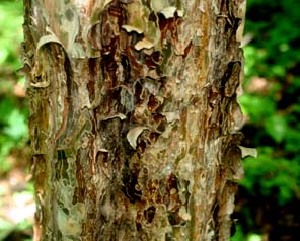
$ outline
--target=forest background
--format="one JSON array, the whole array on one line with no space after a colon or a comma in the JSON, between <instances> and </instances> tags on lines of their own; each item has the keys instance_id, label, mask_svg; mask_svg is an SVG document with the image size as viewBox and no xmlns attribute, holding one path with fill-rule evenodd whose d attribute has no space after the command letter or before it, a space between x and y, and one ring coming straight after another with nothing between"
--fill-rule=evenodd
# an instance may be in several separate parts
<instances>
[{"instance_id":1,"label":"forest background","mask_svg":"<svg viewBox=\"0 0 300 241\"><path fill-rule=\"evenodd\" d=\"M231 241L287 241L298 240L297 231L300 227L300 122L300 27L300 2L296 0L247 0L246 24L243 43L245 59L244 95L239 98L245 117L245 124L242 130L245 137L243 146L257 148L258 154L257 158L247 158L243 160L245 176L240 185L236 200L236 210L232 217L236 222L236 231ZM25 94L25 79L18 70L22 67L21 57L22 27L22 0L0 0L0 241L26 241L32 240L32 219L34 208L32 197L33 190L30 173L30 154L27 125L28 112Z\"/></svg>"}]
</instances>

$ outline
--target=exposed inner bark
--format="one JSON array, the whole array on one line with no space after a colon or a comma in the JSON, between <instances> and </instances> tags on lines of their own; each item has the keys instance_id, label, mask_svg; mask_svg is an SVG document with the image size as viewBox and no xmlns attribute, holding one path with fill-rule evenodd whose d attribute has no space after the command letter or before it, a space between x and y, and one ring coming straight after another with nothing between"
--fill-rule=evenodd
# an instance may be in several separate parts
<instances>
[{"instance_id":1,"label":"exposed inner bark","mask_svg":"<svg viewBox=\"0 0 300 241\"><path fill-rule=\"evenodd\" d=\"M32 0L24 2L24 33L25 37L24 70L28 71L28 95L30 103L30 132L33 154L37 210L35 217L35 240L179 240L229 240L231 222L230 217L233 210L236 180L241 172L239 144L243 136L237 131L241 121L241 113L236 99L242 76L243 60L239 37L243 23L245 2L241 0L215 1L188 0L174 1L111 0L107 1L86 1Z\"/></svg>"}]
</instances>

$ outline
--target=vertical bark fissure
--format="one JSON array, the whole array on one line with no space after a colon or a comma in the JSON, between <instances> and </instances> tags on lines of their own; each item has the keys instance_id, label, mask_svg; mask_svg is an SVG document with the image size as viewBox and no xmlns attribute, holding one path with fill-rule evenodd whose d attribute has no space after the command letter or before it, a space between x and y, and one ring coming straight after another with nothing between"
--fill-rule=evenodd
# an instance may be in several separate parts
<instances>
[{"instance_id":1,"label":"vertical bark fissure","mask_svg":"<svg viewBox=\"0 0 300 241\"><path fill-rule=\"evenodd\" d=\"M240 112L236 97L243 67L243 57L236 37L243 17L240 8L244 4L242 0L214 1L209 2L200 0L162 1L121 0L101 1L32 1L24 1L24 33L25 37L24 62L24 71L29 80L28 94L30 102L30 134L33 152L35 185L37 205L35 231L35 240L228 240L236 186L235 173L239 167L240 151L237 146L242 138L237 129Z\"/></svg>"}]
</instances>

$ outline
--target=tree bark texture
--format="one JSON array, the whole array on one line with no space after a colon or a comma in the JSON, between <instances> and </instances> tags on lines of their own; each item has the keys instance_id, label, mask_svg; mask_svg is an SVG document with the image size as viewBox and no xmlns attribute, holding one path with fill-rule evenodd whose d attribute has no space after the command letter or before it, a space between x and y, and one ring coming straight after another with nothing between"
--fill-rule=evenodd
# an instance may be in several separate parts
<instances>
[{"instance_id":1,"label":"tree bark texture","mask_svg":"<svg viewBox=\"0 0 300 241\"><path fill-rule=\"evenodd\" d=\"M243 69L243 56L240 44L245 8L245 0L24 0L24 38L23 53L24 71L28 80L27 90L30 108L30 118L29 122L32 151L36 206L34 232L34 241L62 240L67 241L95 241L134 240L138 241L189 240L197 241L220 240L229 240L236 182L242 175L240 162L241 152L238 146L242 137L238 130L241 123L241 114L237 100Z\"/></svg>"}]
</instances>

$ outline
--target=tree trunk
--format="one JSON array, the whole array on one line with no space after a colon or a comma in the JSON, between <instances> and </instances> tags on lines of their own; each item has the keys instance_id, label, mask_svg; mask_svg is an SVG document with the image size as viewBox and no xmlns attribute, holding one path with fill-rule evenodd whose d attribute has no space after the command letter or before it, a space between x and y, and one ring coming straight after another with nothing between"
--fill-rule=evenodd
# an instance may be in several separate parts
<instances>
[{"instance_id":1,"label":"tree trunk","mask_svg":"<svg viewBox=\"0 0 300 241\"><path fill-rule=\"evenodd\" d=\"M64 240L100 241L129 240L143 241L184 240L202 241L211 240L229 240L231 223L230 216L233 212L236 181L242 174L240 163L241 152L238 146L242 135L237 132L241 123L241 114L236 98L242 74L243 64L240 42L243 25L245 4L244 0L151 0L74 0L70 1L54 0L24 0L24 71L27 76L30 111L29 125L32 151L36 206L34 233L34 241Z\"/></svg>"}]
</instances>

